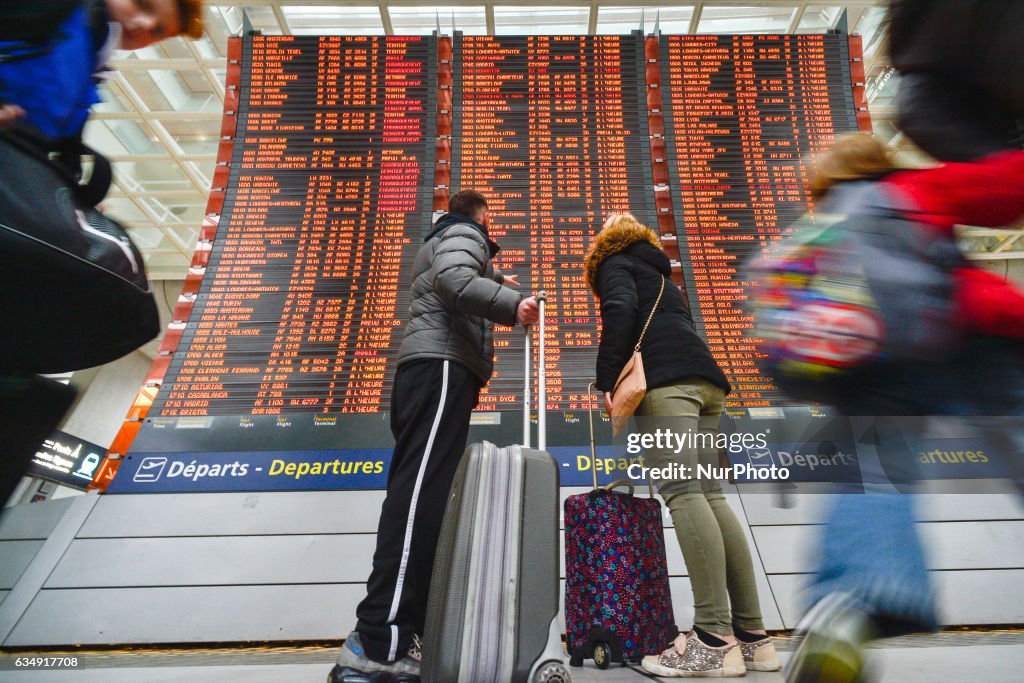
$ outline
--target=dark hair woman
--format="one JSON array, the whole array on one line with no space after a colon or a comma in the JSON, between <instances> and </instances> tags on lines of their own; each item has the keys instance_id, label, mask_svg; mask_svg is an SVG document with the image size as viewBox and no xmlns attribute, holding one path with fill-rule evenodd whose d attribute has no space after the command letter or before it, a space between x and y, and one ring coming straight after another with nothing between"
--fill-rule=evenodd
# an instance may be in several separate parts
<instances>
[{"instance_id":1,"label":"dark hair woman","mask_svg":"<svg viewBox=\"0 0 1024 683\"><path fill-rule=\"evenodd\" d=\"M719 418L730 386L703 339L697 334L682 294L670 280L671 264L654 232L628 214L616 214L606 221L585 258L584 277L600 300L603 325L597 361L597 384L610 408L611 389L630 356L650 315L650 321L640 346L649 390L635 412L644 431L666 429L683 437L685 448L647 449L644 465L660 469L673 464L681 477L655 480L672 516L693 589L695 615L693 632L680 634L664 653L644 657L643 668L661 676L742 676L747 669L772 671L782 668L770 639L765 635L751 559L743 529L724 498L720 481L695 477L699 465L718 465Z\"/></svg>"}]
</instances>

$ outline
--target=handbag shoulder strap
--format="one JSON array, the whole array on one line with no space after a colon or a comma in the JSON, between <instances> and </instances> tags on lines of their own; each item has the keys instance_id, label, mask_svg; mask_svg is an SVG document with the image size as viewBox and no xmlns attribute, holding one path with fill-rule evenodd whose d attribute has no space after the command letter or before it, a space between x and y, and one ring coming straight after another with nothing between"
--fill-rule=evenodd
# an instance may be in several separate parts
<instances>
[{"instance_id":1,"label":"handbag shoulder strap","mask_svg":"<svg viewBox=\"0 0 1024 683\"><path fill-rule=\"evenodd\" d=\"M644 337L662 297L665 286L665 277L662 275L661 282L661 287L657 298L653 306L634 349L635 352L639 352Z\"/></svg>"}]
</instances>

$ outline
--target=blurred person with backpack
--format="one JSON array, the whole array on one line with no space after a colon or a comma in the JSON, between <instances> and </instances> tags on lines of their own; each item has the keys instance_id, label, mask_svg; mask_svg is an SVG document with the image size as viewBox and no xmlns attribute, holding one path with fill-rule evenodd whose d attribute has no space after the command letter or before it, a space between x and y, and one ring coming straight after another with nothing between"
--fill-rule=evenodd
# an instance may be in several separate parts
<instances>
[{"instance_id":1,"label":"blurred person with backpack","mask_svg":"<svg viewBox=\"0 0 1024 683\"><path fill-rule=\"evenodd\" d=\"M860 681L863 673L862 647L872 639L937 628L935 600L927 572L923 547L913 524L912 501L906 490L918 477L916 457L896 416L1024 414L1021 386L1024 375L1024 293L1002 279L975 268L959 256L954 240L953 225L964 224L994 227L1012 223L1024 214L1024 151L999 151L969 163L949 162L929 169L897 170L885 146L866 133L840 135L833 147L819 158L809 183L817 212L844 213L849 224L887 221L892 230L910 231L909 238L930 247L923 252L947 278L953 313L933 345L949 349L928 358L879 359L849 373L839 391L828 398L847 416L875 416L873 441L886 474L898 493L863 493L843 495L828 515L820 537L817 567L810 589L811 608L799 626L807 635L786 671L788 683ZM1015 357L1015 361L988 370L989 383L977 383L997 348L999 358ZM914 311L908 310L902 325L915 325ZM887 216L871 214L880 206L897 213ZM916 301L911 281L905 296L908 302ZM858 201L848 202L852 192Z\"/></svg>"}]
</instances>

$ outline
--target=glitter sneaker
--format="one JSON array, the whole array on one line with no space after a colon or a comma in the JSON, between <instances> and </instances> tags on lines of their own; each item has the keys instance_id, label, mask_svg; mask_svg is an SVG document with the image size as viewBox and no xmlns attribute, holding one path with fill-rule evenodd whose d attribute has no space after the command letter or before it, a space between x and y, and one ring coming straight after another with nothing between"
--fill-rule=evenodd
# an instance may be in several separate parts
<instances>
[{"instance_id":1,"label":"glitter sneaker","mask_svg":"<svg viewBox=\"0 0 1024 683\"><path fill-rule=\"evenodd\" d=\"M770 638L766 637L761 640L749 643L743 642L739 643L746 669L750 671L760 671L769 672L781 670L782 665L775 648Z\"/></svg>"},{"instance_id":2,"label":"glitter sneaker","mask_svg":"<svg viewBox=\"0 0 1024 683\"><path fill-rule=\"evenodd\" d=\"M645 671L663 677L742 677L746 672L742 652L736 643L720 647L712 647L704 644L694 632L678 635L672 645L659 655L650 655L643 658L641 665Z\"/></svg>"},{"instance_id":3,"label":"glitter sneaker","mask_svg":"<svg viewBox=\"0 0 1024 683\"><path fill-rule=\"evenodd\" d=\"M418 636L413 635L413 642L404 658L392 663L383 663L375 661L366 656L358 632L353 631L347 638L339 654L338 658L327 679L328 683L420 683L420 674L421 644Z\"/></svg>"}]
</instances>

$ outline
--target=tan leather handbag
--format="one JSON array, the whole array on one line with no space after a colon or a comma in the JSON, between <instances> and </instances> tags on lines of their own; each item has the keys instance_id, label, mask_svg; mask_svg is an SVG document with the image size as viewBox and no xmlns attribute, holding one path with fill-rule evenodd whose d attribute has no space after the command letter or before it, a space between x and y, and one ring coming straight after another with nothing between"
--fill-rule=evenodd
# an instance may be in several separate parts
<instances>
[{"instance_id":1,"label":"tan leather handbag","mask_svg":"<svg viewBox=\"0 0 1024 683\"><path fill-rule=\"evenodd\" d=\"M610 416L614 435L618 435L626 425L645 395L647 388L646 378L640 349L644 337L664 292L666 278L662 277L661 288L638 340L634 348L634 352L625 365L617 379L612 392L612 411Z\"/></svg>"}]
</instances>

